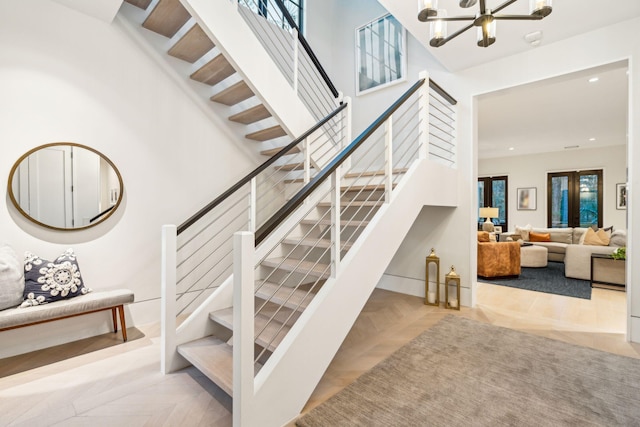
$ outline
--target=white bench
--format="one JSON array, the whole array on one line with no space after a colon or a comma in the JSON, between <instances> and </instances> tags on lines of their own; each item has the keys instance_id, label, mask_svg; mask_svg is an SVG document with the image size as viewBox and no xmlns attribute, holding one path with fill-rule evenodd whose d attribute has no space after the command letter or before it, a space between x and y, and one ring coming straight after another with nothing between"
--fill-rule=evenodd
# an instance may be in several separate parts
<instances>
[{"instance_id":1,"label":"white bench","mask_svg":"<svg viewBox=\"0 0 640 427\"><path fill-rule=\"evenodd\" d=\"M102 311L111 310L112 314L114 333L117 333L117 310L119 315L123 341L127 342L126 326L123 306L134 301L134 293L127 289L114 290L91 292L85 295L32 307L22 308L11 308L0 311L0 331L14 329L92 313Z\"/></svg>"}]
</instances>

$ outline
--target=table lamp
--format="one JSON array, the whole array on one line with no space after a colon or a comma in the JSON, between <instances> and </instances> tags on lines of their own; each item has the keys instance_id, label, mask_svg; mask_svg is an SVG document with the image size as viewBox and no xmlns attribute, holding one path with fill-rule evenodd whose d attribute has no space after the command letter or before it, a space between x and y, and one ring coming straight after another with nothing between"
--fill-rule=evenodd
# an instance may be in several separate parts
<instances>
[{"instance_id":1,"label":"table lamp","mask_svg":"<svg viewBox=\"0 0 640 427\"><path fill-rule=\"evenodd\" d=\"M483 231L492 232L494 231L494 225L491 221L491 218L496 218L499 216L499 212L498 208L484 207L479 208L479 217L485 217L486 221L484 222L482 227Z\"/></svg>"}]
</instances>

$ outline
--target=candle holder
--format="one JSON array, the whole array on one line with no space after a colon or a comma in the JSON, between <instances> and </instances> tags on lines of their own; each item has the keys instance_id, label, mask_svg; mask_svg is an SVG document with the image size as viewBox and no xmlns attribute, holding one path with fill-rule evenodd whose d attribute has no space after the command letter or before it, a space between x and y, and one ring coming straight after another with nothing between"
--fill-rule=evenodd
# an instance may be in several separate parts
<instances>
[{"instance_id":1,"label":"candle holder","mask_svg":"<svg viewBox=\"0 0 640 427\"><path fill-rule=\"evenodd\" d=\"M425 287L425 304L428 305L439 306L440 302L440 294L439 296L440 284L439 280L440 274L439 257L436 256L434 247L433 249L432 247L430 255L426 257L426 264ZM431 264L435 266L435 285L432 284L430 280L430 268Z\"/></svg>"},{"instance_id":2,"label":"candle holder","mask_svg":"<svg viewBox=\"0 0 640 427\"><path fill-rule=\"evenodd\" d=\"M445 308L450 309L460 310L460 277L455 270L455 267L452 265L449 273L445 277Z\"/></svg>"}]
</instances>

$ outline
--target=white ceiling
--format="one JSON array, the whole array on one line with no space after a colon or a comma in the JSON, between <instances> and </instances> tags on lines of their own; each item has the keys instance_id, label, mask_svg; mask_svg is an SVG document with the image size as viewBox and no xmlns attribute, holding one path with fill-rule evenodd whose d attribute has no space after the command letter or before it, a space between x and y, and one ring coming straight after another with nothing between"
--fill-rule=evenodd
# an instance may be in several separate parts
<instances>
[{"instance_id":1,"label":"white ceiling","mask_svg":"<svg viewBox=\"0 0 640 427\"><path fill-rule=\"evenodd\" d=\"M626 63L619 63L485 95L479 99L479 159L564 150L577 145L579 149L624 144L627 140L628 81ZM465 69L531 49L537 49L523 39L526 34L542 30L541 46L640 16L640 0L619 0L604 2L597 0L554 0L552 14L540 21L497 21L496 43L486 49L476 46L476 29L471 29L439 48L429 47L429 24L417 21L418 0L377 0L388 10L416 37L445 68L453 72ZM470 9L459 8L459 0L439 0L439 9L447 9L448 16L473 15L479 10L479 2ZM529 0L519 0L499 12L503 14L528 14ZM470 22L449 22L448 35ZM505 2L502 0L486 0L487 8L494 8ZM600 77L597 83L588 83L588 79L594 76Z\"/></svg>"}]
</instances>

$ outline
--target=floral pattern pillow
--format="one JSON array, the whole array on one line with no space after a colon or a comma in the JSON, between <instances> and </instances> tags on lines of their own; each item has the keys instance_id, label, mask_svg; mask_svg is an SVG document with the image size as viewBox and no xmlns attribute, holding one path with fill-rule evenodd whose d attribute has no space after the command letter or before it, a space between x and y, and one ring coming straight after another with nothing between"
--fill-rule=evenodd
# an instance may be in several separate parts
<instances>
[{"instance_id":1,"label":"floral pattern pillow","mask_svg":"<svg viewBox=\"0 0 640 427\"><path fill-rule=\"evenodd\" d=\"M76 257L72 249L69 249L53 261L43 259L29 252L25 252L25 260L24 271L25 281L24 300L20 307L31 307L73 297L91 292L90 288L85 287L80 272Z\"/></svg>"}]
</instances>

